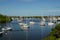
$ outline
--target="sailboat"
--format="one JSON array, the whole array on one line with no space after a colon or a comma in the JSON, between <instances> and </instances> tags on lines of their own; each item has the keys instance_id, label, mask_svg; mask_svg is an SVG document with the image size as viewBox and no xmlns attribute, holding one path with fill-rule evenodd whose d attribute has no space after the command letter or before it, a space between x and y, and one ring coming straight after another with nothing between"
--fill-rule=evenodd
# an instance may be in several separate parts
<instances>
[{"instance_id":1,"label":"sailboat","mask_svg":"<svg viewBox=\"0 0 60 40\"><path fill-rule=\"evenodd\" d=\"M53 21L51 22L56 23L57 22L57 18L53 17L52 19Z\"/></svg>"},{"instance_id":2,"label":"sailboat","mask_svg":"<svg viewBox=\"0 0 60 40\"><path fill-rule=\"evenodd\" d=\"M20 18L16 21L20 22L24 19Z\"/></svg>"},{"instance_id":3,"label":"sailboat","mask_svg":"<svg viewBox=\"0 0 60 40\"><path fill-rule=\"evenodd\" d=\"M54 23L50 22L47 24L50 26L54 25Z\"/></svg>"},{"instance_id":4,"label":"sailboat","mask_svg":"<svg viewBox=\"0 0 60 40\"><path fill-rule=\"evenodd\" d=\"M44 17L42 17L42 21L46 21Z\"/></svg>"},{"instance_id":5,"label":"sailboat","mask_svg":"<svg viewBox=\"0 0 60 40\"><path fill-rule=\"evenodd\" d=\"M21 26L23 26L25 24L21 22L21 23L18 24Z\"/></svg>"},{"instance_id":6,"label":"sailboat","mask_svg":"<svg viewBox=\"0 0 60 40\"><path fill-rule=\"evenodd\" d=\"M58 19L54 17L53 16L53 20L56 21Z\"/></svg>"},{"instance_id":7,"label":"sailboat","mask_svg":"<svg viewBox=\"0 0 60 40\"><path fill-rule=\"evenodd\" d=\"M35 22L31 21L32 22L28 22L31 24L35 24Z\"/></svg>"},{"instance_id":8,"label":"sailboat","mask_svg":"<svg viewBox=\"0 0 60 40\"><path fill-rule=\"evenodd\" d=\"M58 17L57 21L60 21L60 17Z\"/></svg>"},{"instance_id":9,"label":"sailboat","mask_svg":"<svg viewBox=\"0 0 60 40\"><path fill-rule=\"evenodd\" d=\"M45 26L45 21L41 21L40 24L40 26Z\"/></svg>"},{"instance_id":10,"label":"sailboat","mask_svg":"<svg viewBox=\"0 0 60 40\"><path fill-rule=\"evenodd\" d=\"M21 18L18 23L19 23L20 26L23 26L25 24L21 21L24 19Z\"/></svg>"},{"instance_id":11,"label":"sailboat","mask_svg":"<svg viewBox=\"0 0 60 40\"><path fill-rule=\"evenodd\" d=\"M50 22L48 22L49 27L50 26L54 25L54 22L51 21L53 21L51 17L50 19Z\"/></svg>"},{"instance_id":12,"label":"sailboat","mask_svg":"<svg viewBox=\"0 0 60 40\"><path fill-rule=\"evenodd\" d=\"M43 16L40 23L40 26L45 26L45 18Z\"/></svg>"},{"instance_id":13,"label":"sailboat","mask_svg":"<svg viewBox=\"0 0 60 40\"><path fill-rule=\"evenodd\" d=\"M59 16L57 20L58 24L60 23L60 18Z\"/></svg>"},{"instance_id":14,"label":"sailboat","mask_svg":"<svg viewBox=\"0 0 60 40\"><path fill-rule=\"evenodd\" d=\"M13 20L14 20L14 18L10 18Z\"/></svg>"},{"instance_id":15,"label":"sailboat","mask_svg":"<svg viewBox=\"0 0 60 40\"><path fill-rule=\"evenodd\" d=\"M33 20L28 23L30 24L35 24L35 22L33 22Z\"/></svg>"},{"instance_id":16,"label":"sailboat","mask_svg":"<svg viewBox=\"0 0 60 40\"><path fill-rule=\"evenodd\" d=\"M26 24L24 24L21 28L24 30L28 30L29 26Z\"/></svg>"},{"instance_id":17,"label":"sailboat","mask_svg":"<svg viewBox=\"0 0 60 40\"><path fill-rule=\"evenodd\" d=\"M20 27L24 30L28 30L29 26L27 25L27 21L26 23L21 23L22 26Z\"/></svg>"}]
</instances>

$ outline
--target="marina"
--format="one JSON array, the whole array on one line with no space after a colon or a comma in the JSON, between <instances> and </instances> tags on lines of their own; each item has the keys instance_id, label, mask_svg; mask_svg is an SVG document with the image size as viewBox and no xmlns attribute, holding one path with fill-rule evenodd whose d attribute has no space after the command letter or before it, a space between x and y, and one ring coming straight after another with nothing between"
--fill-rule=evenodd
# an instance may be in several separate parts
<instances>
[{"instance_id":1,"label":"marina","mask_svg":"<svg viewBox=\"0 0 60 40\"><path fill-rule=\"evenodd\" d=\"M60 40L60 0L0 0L0 40Z\"/></svg>"},{"instance_id":2,"label":"marina","mask_svg":"<svg viewBox=\"0 0 60 40\"><path fill-rule=\"evenodd\" d=\"M30 20L27 19L28 20L24 19L22 21L18 22L18 20L15 19L9 23L2 25L0 24L2 26L2 31L4 31L4 32L0 32L0 35L3 34L2 37L0 37L0 39L2 39L2 40L16 40L19 39L19 40L26 40L27 39L27 40L37 40L38 39L42 40L44 38L51 32L51 28L54 28L56 24L59 23L57 22L57 23L53 23L49 21L48 23L47 21L40 21L38 22L37 20L34 19L34 18L31 19ZM34 20L34 22L32 22L32 19ZM5 36L6 38L4 38L4 35L7 35ZM38 20L41 20L41 19L38 19ZM9 26L8 28L7 26ZM31 21L31 24L30 24ZM31 25L31 24L33 24ZM4 25L6 25L4 26ZM10 30L12 30L10 31ZM6 26L6 27L5 27ZM4 28L5 27L5 28ZM8 38L8 39L7 39Z\"/></svg>"}]
</instances>

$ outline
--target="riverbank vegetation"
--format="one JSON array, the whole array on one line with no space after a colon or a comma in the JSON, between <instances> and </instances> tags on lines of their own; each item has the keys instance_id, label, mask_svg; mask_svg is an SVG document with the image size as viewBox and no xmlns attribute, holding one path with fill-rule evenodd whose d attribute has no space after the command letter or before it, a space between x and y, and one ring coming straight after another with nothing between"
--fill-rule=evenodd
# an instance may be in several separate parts
<instances>
[{"instance_id":1,"label":"riverbank vegetation","mask_svg":"<svg viewBox=\"0 0 60 40\"><path fill-rule=\"evenodd\" d=\"M60 40L60 24L57 24L55 28L53 28L51 33L47 36L48 37L43 40Z\"/></svg>"},{"instance_id":2,"label":"riverbank vegetation","mask_svg":"<svg viewBox=\"0 0 60 40\"><path fill-rule=\"evenodd\" d=\"M45 18L46 19L55 17L56 18L60 17L60 16L9 16L12 18Z\"/></svg>"},{"instance_id":3,"label":"riverbank vegetation","mask_svg":"<svg viewBox=\"0 0 60 40\"><path fill-rule=\"evenodd\" d=\"M5 15L0 14L0 23L5 23L11 21L11 18Z\"/></svg>"}]
</instances>

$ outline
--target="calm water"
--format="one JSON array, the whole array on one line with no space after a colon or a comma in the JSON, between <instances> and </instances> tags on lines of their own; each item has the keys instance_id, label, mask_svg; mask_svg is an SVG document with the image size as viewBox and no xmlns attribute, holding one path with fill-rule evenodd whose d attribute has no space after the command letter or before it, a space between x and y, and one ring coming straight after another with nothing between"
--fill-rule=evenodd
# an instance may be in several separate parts
<instances>
[{"instance_id":1,"label":"calm water","mask_svg":"<svg viewBox=\"0 0 60 40\"><path fill-rule=\"evenodd\" d=\"M39 25L40 21L40 19L34 20L36 22L34 25L30 25L29 27L31 27L29 29L24 31L24 30L21 29L21 27L16 20L13 21L9 23L3 24L2 25L0 24L2 27L7 27L8 26L12 27L13 30L12 31L8 31L1 36L0 39L1 40L41 40L45 37L51 32L51 28L52 28L56 25L50 26L48 26L46 21L46 25L45 23L46 26L41 26ZM28 24L29 25L29 21L33 21L31 20L23 20L23 22ZM7 36L6 34L7 32Z\"/></svg>"}]
</instances>

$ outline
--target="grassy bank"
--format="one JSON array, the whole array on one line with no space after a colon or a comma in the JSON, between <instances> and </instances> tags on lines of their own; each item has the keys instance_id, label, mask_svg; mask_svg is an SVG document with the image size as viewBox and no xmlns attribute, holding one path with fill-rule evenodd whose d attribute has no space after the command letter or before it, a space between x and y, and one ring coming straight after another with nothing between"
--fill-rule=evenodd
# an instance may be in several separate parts
<instances>
[{"instance_id":1,"label":"grassy bank","mask_svg":"<svg viewBox=\"0 0 60 40\"><path fill-rule=\"evenodd\" d=\"M52 32L43 40L60 40L60 24L57 24L55 28L52 29Z\"/></svg>"}]
</instances>

